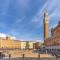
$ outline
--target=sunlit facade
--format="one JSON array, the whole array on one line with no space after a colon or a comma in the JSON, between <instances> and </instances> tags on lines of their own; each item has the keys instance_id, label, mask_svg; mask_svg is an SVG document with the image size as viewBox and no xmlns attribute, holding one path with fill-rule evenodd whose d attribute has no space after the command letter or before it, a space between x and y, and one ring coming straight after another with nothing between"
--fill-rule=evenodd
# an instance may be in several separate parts
<instances>
[{"instance_id":1,"label":"sunlit facade","mask_svg":"<svg viewBox=\"0 0 60 60\"><path fill-rule=\"evenodd\" d=\"M40 46L41 43L41 42L29 41L23 41L11 39L10 37L2 38L0 36L0 48L4 48L2 49L6 48L5 49L9 48L14 49L14 48L23 49L35 49L39 46ZM40 44L39 44L39 43L40 43Z\"/></svg>"},{"instance_id":2,"label":"sunlit facade","mask_svg":"<svg viewBox=\"0 0 60 60\"><path fill-rule=\"evenodd\" d=\"M8 37L4 38L0 38L0 48L20 48L21 44L21 42L17 40L13 40L9 38L11 37Z\"/></svg>"}]
</instances>

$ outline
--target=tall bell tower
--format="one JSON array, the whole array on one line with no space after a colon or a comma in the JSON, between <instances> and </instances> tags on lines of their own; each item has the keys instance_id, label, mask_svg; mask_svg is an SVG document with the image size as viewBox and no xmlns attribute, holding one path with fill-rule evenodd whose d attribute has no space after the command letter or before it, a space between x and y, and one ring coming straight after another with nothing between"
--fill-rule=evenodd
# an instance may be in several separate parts
<instances>
[{"instance_id":1,"label":"tall bell tower","mask_svg":"<svg viewBox=\"0 0 60 60\"><path fill-rule=\"evenodd\" d=\"M44 40L47 39L49 34L48 33L48 22L49 24L48 19L48 14L47 9L44 13L44 22L43 20L44 26Z\"/></svg>"}]
</instances>

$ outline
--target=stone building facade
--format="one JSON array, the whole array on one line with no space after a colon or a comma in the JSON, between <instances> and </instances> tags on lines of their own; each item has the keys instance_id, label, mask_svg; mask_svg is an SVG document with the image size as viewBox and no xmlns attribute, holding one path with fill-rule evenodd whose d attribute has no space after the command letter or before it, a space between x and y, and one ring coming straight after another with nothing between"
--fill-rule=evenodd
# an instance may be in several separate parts
<instances>
[{"instance_id":1,"label":"stone building facade","mask_svg":"<svg viewBox=\"0 0 60 60\"><path fill-rule=\"evenodd\" d=\"M3 38L0 37L0 50L1 48L6 49L17 49L15 48L22 49L35 49L39 46L42 46L40 44L42 43L40 42L30 41L26 41L14 40L9 37ZM40 43L38 45L35 43Z\"/></svg>"},{"instance_id":2,"label":"stone building facade","mask_svg":"<svg viewBox=\"0 0 60 60\"><path fill-rule=\"evenodd\" d=\"M21 42L17 40L10 39L10 37L2 38L0 36L0 48L5 48L3 49L7 48L5 49L10 48L20 48L21 44Z\"/></svg>"}]
</instances>

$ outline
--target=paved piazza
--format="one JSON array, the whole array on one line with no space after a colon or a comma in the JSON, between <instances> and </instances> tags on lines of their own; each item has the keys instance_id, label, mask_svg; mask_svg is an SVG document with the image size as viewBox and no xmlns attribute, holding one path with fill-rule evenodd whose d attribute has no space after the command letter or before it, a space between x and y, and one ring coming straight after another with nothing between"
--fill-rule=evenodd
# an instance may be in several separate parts
<instances>
[{"instance_id":1,"label":"paved piazza","mask_svg":"<svg viewBox=\"0 0 60 60\"><path fill-rule=\"evenodd\" d=\"M40 54L40 55L32 50L4 50L3 53L3 55L4 53L6 57L9 57L9 54L11 54L11 58L24 57L28 57L35 58L33 57L38 58L38 56L41 58L46 58L50 56L47 54Z\"/></svg>"}]
</instances>

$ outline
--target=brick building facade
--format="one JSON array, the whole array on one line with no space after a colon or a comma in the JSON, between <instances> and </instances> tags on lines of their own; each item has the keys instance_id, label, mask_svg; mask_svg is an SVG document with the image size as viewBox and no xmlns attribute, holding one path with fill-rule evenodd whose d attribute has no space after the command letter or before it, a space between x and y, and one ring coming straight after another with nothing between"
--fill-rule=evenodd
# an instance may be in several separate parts
<instances>
[{"instance_id":1,"label":"brick building facade","mask_svg":"<svg viewBox=\"0 0 60 60\"><path fill-rule=\"evenodd\" d=\"M58 25L54 28L51 29L51 37L50 37L45 40L44 41L45 45L48 46L56 46L60 45L60 22L58 22Z\"/></svg>"}]
</instances>

